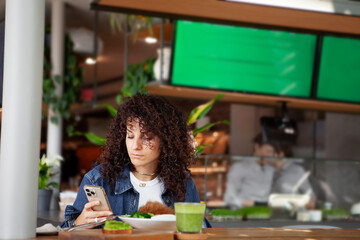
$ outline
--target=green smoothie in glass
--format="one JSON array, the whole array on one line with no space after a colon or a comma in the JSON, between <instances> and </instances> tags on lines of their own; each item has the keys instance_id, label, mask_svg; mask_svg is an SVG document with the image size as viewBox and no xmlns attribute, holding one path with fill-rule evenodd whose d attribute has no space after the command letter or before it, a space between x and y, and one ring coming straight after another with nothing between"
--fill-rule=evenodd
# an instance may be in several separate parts
<instances>
[{"instance_id":1,"label":"green smoothie in glass","mask_svg":"<svg viewBox=\"0 0 360 240\"><path fill-rule=\"evenodd\" d=\"M206 205L202 203L179 202L178 202L176 203L175 204L175 211L177 228L178 232L193 233L201 233L202 229L202 226L204 218L204 214Z\"/></svg>"}]
</instances>

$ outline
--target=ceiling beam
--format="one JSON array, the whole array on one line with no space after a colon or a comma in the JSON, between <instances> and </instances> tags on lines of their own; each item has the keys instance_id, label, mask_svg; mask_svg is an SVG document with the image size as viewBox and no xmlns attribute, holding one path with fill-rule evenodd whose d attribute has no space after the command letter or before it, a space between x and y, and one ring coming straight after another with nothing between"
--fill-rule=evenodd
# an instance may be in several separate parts
<instances>
[{"instance_id":1,"label":"ceiling beam","mask_svg":"<svg viewBox=\"0 0 360 240\"><path fill-rule=\"evenodd\" d=\"M281 96L265 95L233 92L218 90L213 90L194 88L166 85L159 85L155 83L148 85L147 89L150 94L159 95L167 97L173 97L193 99L211 100L221 93L225 96L219 100L223 102L256 105L281 107L282 102L286 102L288 108L303 109L314 110L318 111L341 112L359 114L360 112L360 105L355 103L334 102L316 99L294 98Z\"/></svg>"},{"instance_id":2,"label":"ceiling beam","mask_svg":"<svg viewBox=\"0 0 360 240\"><path fill-rule=\"evenodd\" d=\"M92 9L132 14L137 14L174 19L181 19L235 25L294 31L297 32L306 32L320 34L330 34L360 37L360 17L351 16L316 12L290 9L234 2L228 2L216 0L120 0L98 0L90 5Z\"/></svg>"}]
</instances>

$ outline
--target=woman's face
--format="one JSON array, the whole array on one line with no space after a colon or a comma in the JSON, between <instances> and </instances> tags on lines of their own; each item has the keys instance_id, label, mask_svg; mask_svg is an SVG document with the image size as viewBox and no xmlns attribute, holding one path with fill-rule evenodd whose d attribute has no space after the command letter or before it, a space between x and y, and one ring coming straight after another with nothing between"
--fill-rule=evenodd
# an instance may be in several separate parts
<instances>
[{"instance_id":1,"label":"woman's face","mask_svg":"<svg viewBox=\"0 0 360 240\"><path fill-rule=\"evenodd\" d=\"M158 136L152 135L145 135L141 131L139 124L139 122L135 120L136 121L128 121L127 126L126 143L127 151L129 155L131 162L135 168L137 170L141 172L148 173L152 173L156 171L159 162L160 150L160 140Z\"/></svg>"}]
</instances>

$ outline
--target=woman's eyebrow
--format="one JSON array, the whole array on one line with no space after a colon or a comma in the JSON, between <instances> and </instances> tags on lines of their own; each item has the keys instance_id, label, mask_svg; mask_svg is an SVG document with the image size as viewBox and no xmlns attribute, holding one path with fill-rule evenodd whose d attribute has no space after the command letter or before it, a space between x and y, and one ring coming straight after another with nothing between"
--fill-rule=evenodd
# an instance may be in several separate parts
<instances>
[{"instance_id":1,"label":"woman's eyebrow","mask_svg":"<svg viewBox=\"0 0 360 240\"><path fill-rule=\"evenodd\" d=\"M131 133L133 133L131 129L127 128L127 131Z\"/></svg>"}]
</instances>

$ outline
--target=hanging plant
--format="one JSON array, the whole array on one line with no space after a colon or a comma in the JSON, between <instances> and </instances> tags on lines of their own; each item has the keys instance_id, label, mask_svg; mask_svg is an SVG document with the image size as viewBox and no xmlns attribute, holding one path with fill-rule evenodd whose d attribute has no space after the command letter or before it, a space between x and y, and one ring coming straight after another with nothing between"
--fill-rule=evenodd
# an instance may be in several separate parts
<instances>
[{"instance_id":1,"label":"hanging plant","mask_svg":"<svg viewBox=\"0 0 360 240\"><path fill-rule=\"evenodd\" d=\"M116 99L117 104L120 105L123 103L124 99L131 97L139 93L148 94L146 88L149 81L154 79L153 67L155 60L154 58L148 58L147 60L138 64L132 64L128 66L125 75L126 77L122 87L119 94L117 94ZM91 142L96 145L102 146L105 145L106 138L98 136L91 132L82 132L74 130L74 126L71 125L67 127L67 131L69 136L83 136L87 138ZM104 104L100 105L106 107L111 116L115 117L117 111L111 104Z\"/></svg>"},{"instance_id":2,"label":"hanging plant","mask_svg":"<svg viewBox=\"0 0 360 240\"><path fill-rule=\"evenodd\" d=\"M117 32L122 32L123 30L123 23L125 22L128 24L129 32L135 34L135 38L133 39L136 39L137 34L143 29L148 29L150 36L154 37L153 36L152 24L153 18L151 17L139 15L127 14L110 13L110 26L111 28L113 33Z\"/></svg>"},{"instance_id":3,"label":"hanging plant","mask_svg":"<svg viewBox=\"0 0 360 240\"><path fill-rule=\"evenodd\" d=\"M52 79L51 75L50 52L50 47L45 44L44 68L43 77L43 101L47 107L51 106L52 111L59 114L62 118L69 119L71 115L69 111L70 111L70 105L78 101L80 97L80 86L82 82L83 78L83 69L78 64L77 59L73 50L73 43L67 34L65 37L64 71L63 82L63 90L62 97L59 98L56 93L56 84L61 84L61 76L55 75ZM57 116L52 116L50 120L52 123L56 124L60 121ZM47 109L43 109L43 113L42 115L44 118ZM51 29L47 28L45 33L49 34Z\"/></svg>"},{"instance_id":4,"label":"hanging plant","mask_svg":"<svg viewBox=\"0 0 360 240\"><path fill-rule=\"evenodd\" d=\"M154 79L154 70L153 72L154 64L156 59L152 58L148 58L147 60L141 63L137 64L130 64L127 68L125 75L126 77L122 88L120 93L116 97L116 101L118 105L121 105L124 99L128 97L132 97L138 93L143 93L147 94L146 88L148 82Z\"/></svg>"}]
</instances>

